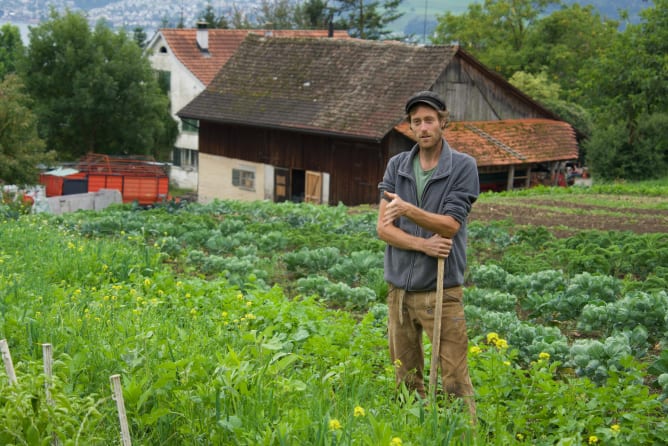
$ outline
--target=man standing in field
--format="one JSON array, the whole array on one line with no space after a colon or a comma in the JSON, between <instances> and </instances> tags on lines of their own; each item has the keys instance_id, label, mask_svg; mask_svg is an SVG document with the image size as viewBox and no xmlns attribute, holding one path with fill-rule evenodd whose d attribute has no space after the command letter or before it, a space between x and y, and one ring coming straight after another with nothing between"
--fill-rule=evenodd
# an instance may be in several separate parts
<instances>
[{"instance_id":1,"label":"man standing in field","mask_svg":"<svg viewBox=\"0 0 668 446\"><path fill-rule=\"evenodd\" d=\"M463 284L466 265L467 217L479 193L479 179L475 160L471 157L453 150L443 136L448 117L445 103L439 95L430 91L421 91L407 101L405 109L410 127L418 142L410 151L403 152L391 158L379 186L381 197L377 226L379 237L387 243L384 265L384 277L389 284L388 305L388 331L390 355L395 366L397 385L402 383L425 399L424 370L423 329L432 339L435 320L438 257L447 258L443 284L443 297L439 357L444 392L463 398L475 423L475 400L467 364L468 342L463 305Z\"/></svg>"}]
</instances>

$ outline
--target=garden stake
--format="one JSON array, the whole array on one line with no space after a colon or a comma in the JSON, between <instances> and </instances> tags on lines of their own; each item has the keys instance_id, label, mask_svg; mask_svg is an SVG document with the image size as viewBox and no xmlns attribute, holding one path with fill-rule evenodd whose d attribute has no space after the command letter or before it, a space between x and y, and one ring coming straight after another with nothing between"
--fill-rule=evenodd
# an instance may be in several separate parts
<instances>
[{"instance_id":1,"label":"garden stake","mask_svg":"<svg viewBox=\"0 0 668 446\"><path fill-rule=\"evenodd\" d=\"M54 402L51 394L52 376L52 368L53 362L52 358L53 354L52 350L52 346L49 342L42 345L43 357L43 365L45 377L45 383L44 381L45 391L45 397L46 401L49 406L54 406ZM52 446L59 446L60 442L55 432L52 432L52 440L51 442Z\"/></svg>"},{"instance_id":2,"label":"garden stake","mask_svg":"<svg viewBox=\"0 0 668 446\"><path fill-rule=\"evenodd\" d=\"M443 286L444 274L445 258L438 256L437 273L436 302L434 316L434 327L432 339L432 352L429 382L430 392L433 398L435 397L437 386L438 368L440 360L440 348L441 326L443 299Z\"/></svg>"},{"instance_id":3,"label":"garden stake","mask_svg":"<svg viewBox=\"0 0 668 446\"><path fill-rule=\"evenodd\" d=\"M9 348L6 340L3 338L0 342L0 350L5 367L6 371L9 381L9 385L13 385L17 383L17 380Z\"/></svg>"},{"instance_id":4,"label":"garden stake","mask_svg":"<svg viewBox=\"0 0 668 446\"><path fill-rule=\"evenodd\" d=\"M116 402L121 430L121 434L122 446L131 446L131 441L124 402L120 380L120 375L116 374L109 377L113 387L113 395L112 397Z\"/></svg>"},{"instance_id":5,"label":"garden stake","mask_svg":"<svg viewBox=\"0 0 668 446\"><path fill-rule=\"evenodd\" d=\"M53 406L53 401L51 393L52 371L52 344L46 343L42 344L43 356L43 366L45 377L45 396L47 404Z\"/></svg>"}]
</instances>

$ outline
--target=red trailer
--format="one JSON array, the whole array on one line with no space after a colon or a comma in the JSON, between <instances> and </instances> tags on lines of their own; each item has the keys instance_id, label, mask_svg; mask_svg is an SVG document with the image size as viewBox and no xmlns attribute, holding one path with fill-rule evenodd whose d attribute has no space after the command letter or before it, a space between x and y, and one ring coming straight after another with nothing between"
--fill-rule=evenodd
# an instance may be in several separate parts
<instances>
[{"instance_id":1,"label":"red trailer","mask_svg":"<svg viewBox=\"0 0 668 446\"><path fill-rule=\"evenodd\" d=\"M124 203L135 202L144 205L148 205L168 199L169 177L163 164L147 159L113 157L100 154L89 154L80 160L76 167L76 172L66 176L58 176L47 173L41 175L40 182L47 187L47 196L62 195L68 194L62 183L83 182L81 192L96 192L102 189L115 189L120 191Z\"/></svg>"}]
</instances>

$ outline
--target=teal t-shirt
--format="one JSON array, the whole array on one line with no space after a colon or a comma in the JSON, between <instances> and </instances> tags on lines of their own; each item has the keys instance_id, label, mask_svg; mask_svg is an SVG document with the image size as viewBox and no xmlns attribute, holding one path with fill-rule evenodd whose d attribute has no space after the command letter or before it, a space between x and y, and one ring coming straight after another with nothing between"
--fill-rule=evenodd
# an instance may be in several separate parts
<instances>
[{"instance_id":1,"label":"teal t-shirt","mask_svg":"<svg viewBox=\"0 0 668 446\"><path fill-rule=\"evenodd\" d=\"M421 202L422 194L424 190L426 184L429 180L437 167L435 167L427 171L423 170L420 165L419 156L416 155L413 160L413 166L414 174L416 179L417 191L417 201L419 206L421 207Z\"/></svg>"}]
</instances>

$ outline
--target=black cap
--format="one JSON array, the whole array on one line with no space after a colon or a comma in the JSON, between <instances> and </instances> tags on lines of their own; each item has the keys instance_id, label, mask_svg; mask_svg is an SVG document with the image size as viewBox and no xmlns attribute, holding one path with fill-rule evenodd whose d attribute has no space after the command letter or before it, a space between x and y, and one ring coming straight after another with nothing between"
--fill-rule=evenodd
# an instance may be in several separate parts
<instances>
[{"instance_id":1,"label":"black cap","mask_svg":"<svg viewBox=\"0 0 668 446\"><path fill-rule=\"evenodd\" d=\"M411 108L415 105L419 103L423 103L437 110L443 111L447 109L444 101L439 95L434 92L430 91L421 91L412 96L407 102L405 107L406 113L409 113Z\"/></svg>"}]
</instances>

